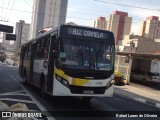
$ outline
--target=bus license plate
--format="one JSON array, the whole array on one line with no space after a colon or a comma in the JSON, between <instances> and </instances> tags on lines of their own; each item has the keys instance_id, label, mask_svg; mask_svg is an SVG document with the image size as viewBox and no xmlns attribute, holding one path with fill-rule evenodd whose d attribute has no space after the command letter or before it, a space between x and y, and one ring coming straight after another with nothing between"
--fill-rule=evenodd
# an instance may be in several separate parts
<instances>
[{"instance_id":1,"label":"bus license plate","mask_svg":"<svg viewBox=\"0 0 160 120\"><path fill-rule=\"evenodd\" d=\"M84 90L83 93L86 94L93 94L95 92L92 90Z\"/></svg>"}]
</instances>

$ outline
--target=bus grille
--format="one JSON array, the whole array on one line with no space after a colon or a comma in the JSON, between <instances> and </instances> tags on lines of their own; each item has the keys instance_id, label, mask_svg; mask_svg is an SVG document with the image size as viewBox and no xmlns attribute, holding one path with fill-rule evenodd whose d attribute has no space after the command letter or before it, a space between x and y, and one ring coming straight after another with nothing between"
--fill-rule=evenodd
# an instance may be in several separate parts
<instances>
[{"instance_id":1,"label":"bus grille","mask_svg":"<svg viewBox=\"0 0 160 120\"><path fill-rule=\"evenodd\" d=\"M88 91L88 94L103 94L105 93L106 87L91 87L77 86L71 86L69 87L71 92L71 93L76 94L86 94L85 91ZM93 92L91 92L91 91L92 91ZM90 93L89 93L89 92L90 92Z\"/></svg>"}]
</instances>

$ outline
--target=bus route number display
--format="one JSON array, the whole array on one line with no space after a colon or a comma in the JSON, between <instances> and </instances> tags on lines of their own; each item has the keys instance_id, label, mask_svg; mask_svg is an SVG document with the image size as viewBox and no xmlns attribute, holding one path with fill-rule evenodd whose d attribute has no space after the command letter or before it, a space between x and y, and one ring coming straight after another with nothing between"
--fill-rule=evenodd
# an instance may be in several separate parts
<instances>
[{"instance_id":1,"label":"bus route number display","mask_svg":"<svg viewBox=\"0 0 160 120\"><path fill-rule=\"evenodd\" d=\"M106 34L103 32L88 30L86 30L74 28L68 28L68 34L76 35L81 36L91 37L98 38L107 39L108 38L107 34Z\"/></svg>"}]
</instances>

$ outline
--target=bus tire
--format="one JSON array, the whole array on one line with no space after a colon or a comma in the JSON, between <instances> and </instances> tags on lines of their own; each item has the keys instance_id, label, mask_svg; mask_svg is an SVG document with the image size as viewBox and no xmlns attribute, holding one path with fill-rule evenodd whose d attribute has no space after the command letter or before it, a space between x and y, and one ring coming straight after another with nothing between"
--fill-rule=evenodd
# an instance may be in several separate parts
<instances>
[{"instance_id":1,"label":"bus tire","mask_svg":"<svg viewBox=\"0 0 160 120\"><path fill-rule=\"evenodd\" d=\"M26 76L24 76L23 81L24 85L28 84L27 83Z\"/></svg>"},{"instance_id":2,"label":"bus tire","mask_svg":"<svg viewBox=\"0 0 160 120\"><path fill-rule=\"evenodd\" d=\"M23 76L24 74L23 79L24 86L25 85L27 85L26 72L24 70Z\"/></svg>"},{"instance_id":3,"label":"bus tire","mask_svg":"<svg viewBox=\"0 0 160 120\"><path fill-rule=\"evenodd\" d=\"M45 78L43 74L41 74L40 81L40 93L44 99L45 97L46 99L45 86Z\"/></svg>"}]
</instances>

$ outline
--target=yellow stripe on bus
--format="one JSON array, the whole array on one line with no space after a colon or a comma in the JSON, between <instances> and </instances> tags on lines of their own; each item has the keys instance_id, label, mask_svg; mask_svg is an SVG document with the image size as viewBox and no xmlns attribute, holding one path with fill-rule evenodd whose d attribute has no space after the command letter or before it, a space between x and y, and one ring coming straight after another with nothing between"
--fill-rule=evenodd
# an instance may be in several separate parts
<instances>
[{"instance_id":1,"label":"yellow stripe on bus","mask_svg":"<svg viewBox=\"0 0 160 120\"><path fill-rule=\"evenodd\" d=\"M89 80L85 79L73 78L72 79L72 85L81 86L85 85L88 81L89 83Z\"/></svg>"},{"instance_id":2,"label":"yellow stripe on bus","mask_svg":"<svg viewBox=\"0 0 160 120\"><path fill-rule=\"evenodd\" d=\"M86 79L72 78L72 82L71 85L82 86L86 84L86 83L90 81L87 79ZM54 69L55 73L56 74L65 79L66 80L70 79L69 78L69 76L65 74L62 70L58 69L55 67L55 71Z\"/></svg>"},{"instance_id":3,"label":"yellow stripe on bus","mask_svg":"<svg viewBox=\"0 0 160 120\"><path fill-rule=\"evenodd\" d=\"M56 74L65 79L66 80L68 80L69 75L68 77L62 70L58 69L55 67L55 71L54 69L55 73Z\"/></svg>"}]
</instances>

